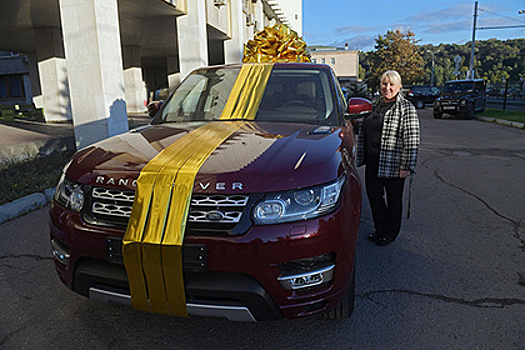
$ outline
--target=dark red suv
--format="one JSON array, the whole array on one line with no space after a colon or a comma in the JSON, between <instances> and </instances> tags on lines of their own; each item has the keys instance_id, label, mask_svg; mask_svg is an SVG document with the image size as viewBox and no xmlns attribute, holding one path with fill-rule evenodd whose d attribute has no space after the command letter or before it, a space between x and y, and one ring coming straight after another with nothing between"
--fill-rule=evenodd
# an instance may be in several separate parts
<instances>
[{"instance_id":1,"label":"dark red suv","mask_svg":"<svg viewBox=\"0 0 525 350\"><path fill-rule=\"evenodd\" d=\"M254 119L247 120L207 158L196 174L185 228L182 253L185 302L188 315L215 316L244 321L272 320L322 314L330 318L343 319L350 315L354 307L355 255L361 208L361 187L355 166L355 144L352 124L348 120L347 107L334 74L327 65L285 63L273 65ZM131 304L127 268L123 262L122 242L134 204L136 184L142 169L163 150L188 133L210 123L240 122L219 118L242 66L232 65L199 69L190 74L162 106L151 124L94 144L77 152L65 168L50 209L50 239L57 272L64 284L75 292L93 299Z\"/></svg>"}]
</instances>

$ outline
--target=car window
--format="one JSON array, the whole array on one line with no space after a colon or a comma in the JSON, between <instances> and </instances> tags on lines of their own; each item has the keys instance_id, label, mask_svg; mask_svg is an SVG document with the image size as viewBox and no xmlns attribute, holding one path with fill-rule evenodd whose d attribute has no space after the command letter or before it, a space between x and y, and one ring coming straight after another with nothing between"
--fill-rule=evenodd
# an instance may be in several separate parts
<instances>
[{"instance_id":1,"label":"car window","mask_svg":"<svg viewBox=\"0 0 525 350\"><path fill-rule=\"evenodd\" d=\"M334 103L331 92L329 78L325 72L319 70L275 69L270 76L257 114L255 120L280 121L303 121L307 122L320 121L328 119L334 109Z\"/></svg>"},{"instance_id":2,"label":"car window","mask_svg":"<svg viewBox=\"0 0 525 350\"><path fill-rule=\"evenodd\" d=\"M467 83L461 82L463 83L453 83L445 84L444 88L444 92L447 93L465 93L472 92L473 90L473 83L469 82Z\"/></svg>"},{"instance_id":3,"label":"car window","mask_svg":"<svg viewBox=\"0 0 525 350\"><path fill-rule=\"evenodd\" d=\"M422 93L428 93L430 92L430 88L425 86L413 86L411 90L413 91L411 92Z\"/></svg>"},{"instance_id":4,"label":"car window","mask_svg":"<svg viewBox=\"0 0 525 350\"><path fill-rule=\"evenodd\" d=\"M327 123L335 110L336 103L333 98L332 87L328 73L323 70L313 69L290 69L275 67L272 71L266 85L255 120L316 123L320 124ZM191 74L179 87L166 103L160 117L155 123L218 120L220 116L240 70L240 69L203 69Z\"/></svg>"},{"instance_id":5,"label":"car window","mask_svg":"<svg viewBox=\"0 0 525 350\"><path fill-rule=\"evenodd\" d=\"M480 81L478 82L476 82L475 85L476 93L483 93L485 89L485 85L484 82Z\"/></svg>"},{"instance_id":6,"label":"car window","mask_svg":"<svg viewBox=\"0 0 525 350\"><path fill-rule=\"evenodd\" d=\"M178 88L167 102L165 107L162 112L159 122L178 122L187 121L210 120L218 119L223 110L236 78L240 69L216 69L199 71L188 76Z\"/></svg>"}]
</instances>

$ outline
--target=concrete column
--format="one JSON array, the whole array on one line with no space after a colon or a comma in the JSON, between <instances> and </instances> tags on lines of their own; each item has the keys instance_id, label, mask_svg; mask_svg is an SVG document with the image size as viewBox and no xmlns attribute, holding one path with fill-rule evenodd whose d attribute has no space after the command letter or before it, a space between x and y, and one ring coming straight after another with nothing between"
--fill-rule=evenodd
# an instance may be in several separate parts
<instances>
[{"instance_id":1,"label":"concrete column","mask_svg":"<svg viewBox=\"0 0 525 350\"><path fill-rule=\"evenodd\" d=\"M179 60L177 56L169 56L166 60L168 86L171 93L181 82L181 77L179 65Z\"/></svg>"},{"instance_id":2,"label":"concrete column","mask_svg":"<svg viewBox=\"0 0 525 350\"><path fill-rule=\"evenodd\" d=\"M123 71L126 102L126 105L128 113L141 113L146 112L145 100L147 100L147 96L145 84L143 80L140 58L140 50L138 46L123 46L123 55L124 73Z\"/></svg>"},{"instance_id":3,"label":"concrete column","mask_svg":"<svg viewBox=\"0 0 525 350\"><path fill-rule=\"evenodd\" d=\"M38 69L38 61L37 57L36 52L32 52L27 54L28 60L29 75L30 77L31 89L33 96L33 97L37 95L41 95L41 91L40 80Z\"/></svg>"},{"instance_id":4,"label":"concrete column","mask_svg":"<svg viewBox=\"0 0 525 350\"><path fill-rule=\"evenodd\" d=\"M25 100L25 104L31 104L32 102L32 98L31 100L32 95L31 82L30 75L28 74L24 74L23 77L23 83Z\"/></svg>"},{"instance_id":5,"label":"concrete column","mask_svg":"<svg viewBox=\"0 0 525 350\"><path fill-rule=\"evenodd\" d=\"M124 86L123 70L118 15L117 0L59 0L60 12L63 31L73 118L77 148L81 148L108 137L128 131Z\"/></svg>"},{"instance_id":6,"label":"concrete column","mask_svg":"<svg viewBox=\"0 0 525 350\"><path fill-rule=\"evenodd\" d=\"M264 9L263 4L261 0L258 0L254 5L254 9L255 17L256 21L254 31L258 32L264 29L265 24L265 20Z\"/></svg>"},{"instance_id":7,"label":"concrete column","mask_svg":"<svg viewBox=\"0 0 525 350\"><path fill-rule=\"evenodd\" d=\"M181 16L177 18L177 30L179 58L180 76L182 80L194 69L208 65L208 60L206 16L206 4L205 0L192 0L187 2L187 15Z\"/></svg>"},{"instance_id":8,"label":"concrete column","mask_svg":"<svg viewBox=\"0 0 525 350\"><path fill-rule=\"evenodd\" d=\"M69 92L67 72L61 33L59 28L44 27L35 29L36 39L36 57L38 61L38 75L40 82L40 88L35 91L35 96L34 101L36 106L44 109L44 115L46 122L65 122L72 119ZM36 72L34 68L30 73L33 77Z\"/></svg>"},{"instance_id":9,"label":"concrete column","mask_svg":"<svg viewBox=\"0 0 525 350\"><path fill-rule=\"evenodd\" d=\"M230 0L230 35L231 39L225 40L224 44L225 56L225 63L228 64L240 63L242 61L245 39L245 27L246 19L243 13L243 0Z\"/></svg>"}]
</instances>

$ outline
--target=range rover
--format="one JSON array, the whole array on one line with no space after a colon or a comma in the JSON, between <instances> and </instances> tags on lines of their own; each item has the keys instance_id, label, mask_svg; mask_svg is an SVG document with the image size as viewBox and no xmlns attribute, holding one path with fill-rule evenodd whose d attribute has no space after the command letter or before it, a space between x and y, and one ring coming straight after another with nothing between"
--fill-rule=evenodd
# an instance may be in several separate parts
<instances>
[{"instance_id":1,"label":"range rover","mask_svg":"<svg viewBox=\"0 0 525 350\"><path fill-rule=\"evenodd\" d=\"M235 321L254 321L288 319L319 314L332 319L346 319L354 308L356 244L361 210L361 186L355 164L355 140L349 111L334 73L328 66L308 63L275 63L267 80L255 116L247 121L242 118L222 119L226 103L244 65L217 66L198 69L188 76L159 109L150 124L96 143L78 151L65 167L50 208L50 241L57 273L61 281L76 293L99 301L133 304L123 242L136 201L138 179L145 166L170 146L192 132L211 124L240 123L238 128L207 157L195 176L185 223L182 250L182 269L185 304L188 316L222 317Z\"/></svg>"}]
</instances>

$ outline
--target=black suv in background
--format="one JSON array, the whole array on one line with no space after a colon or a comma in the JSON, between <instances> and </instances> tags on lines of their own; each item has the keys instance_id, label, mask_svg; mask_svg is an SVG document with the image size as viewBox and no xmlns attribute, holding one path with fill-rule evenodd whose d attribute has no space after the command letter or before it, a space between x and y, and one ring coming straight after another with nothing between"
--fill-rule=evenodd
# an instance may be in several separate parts
<instances>
[{"instance_id":1,"label":"black suv in background","mask_svg":"<svg viewBox=\"0 0 525 350\"><path fill-rule=\"evenodd\" d=\"M457 80L445 82L441 95L434 103L434 118L438 119L442 118L443 113L447 113L451 115L461 115L468 119L472 119L475 112L481 112L485 109L486 95L486 82L482 79L471 79L467 80Z\"/></svg>"},{"instance_id":2,"label":"black suv in background","mask_svg":"<svg viewBox=\"0 0 525 350\"><path fill-rule=\"evenodd\" d=\"M412 86L404 92L405 98L412 102L413 105L418 109L424 108L426 104L434 104L435 99L439 97L441 90L440 88L432 86L417 85Z\"/></svg>"}]
</instances>

